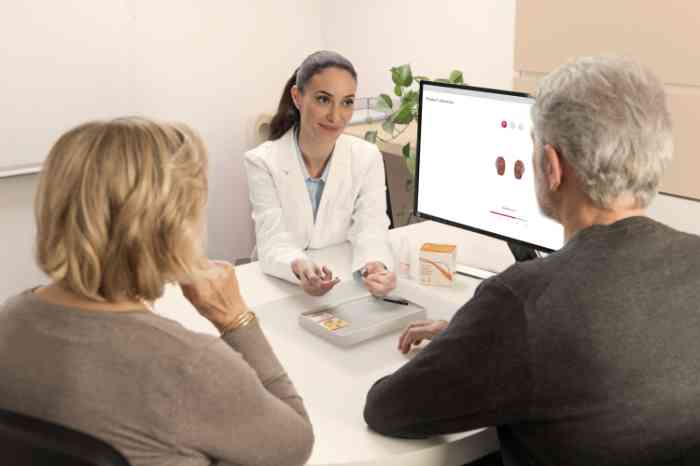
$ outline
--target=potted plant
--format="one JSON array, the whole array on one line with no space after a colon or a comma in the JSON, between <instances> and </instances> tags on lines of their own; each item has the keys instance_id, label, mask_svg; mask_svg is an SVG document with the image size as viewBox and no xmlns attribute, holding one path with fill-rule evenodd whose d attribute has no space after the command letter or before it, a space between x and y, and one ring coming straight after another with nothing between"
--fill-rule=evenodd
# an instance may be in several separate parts
<instances>
[{"instance_id":1,"label":"potted plant","mask_svg":"<svg viewBox=\"0 0 700 466\"><path fill-rule=\"evenodd\" d=\"M366 140L373 143L382 142L391 142L401 135L418 116L419 93L418 88L420 80L431 80L425 76L414 76L409 63L390 68L392 81L394 85L393 92L394 98L384 92L377 97L375 109L388 115L382 124L382 129L387 137L380 136L377 130L367 131L364 136ZM409 142L402 146L402 154L410 176L407 180L405 188L412 200L413 182L415 174L415 163L416 147ZM453 70L447 78L436 79L436 81L457 84L463 84L463 73L459 70ZM405 209L397 214L402 224L410 223L412 209Z\"/></svg>"}]
</instances>

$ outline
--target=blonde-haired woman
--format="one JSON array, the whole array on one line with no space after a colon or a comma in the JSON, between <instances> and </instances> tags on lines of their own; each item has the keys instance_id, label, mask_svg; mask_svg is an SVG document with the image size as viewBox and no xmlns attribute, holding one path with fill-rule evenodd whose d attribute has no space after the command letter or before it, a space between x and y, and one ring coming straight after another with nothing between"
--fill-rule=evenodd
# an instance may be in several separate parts
<instances>
[{"instance_id":1,"label":"blonde-haired woman","mask_svg":"<svg viewBox=\"0 0 700 466\"><path fill-rule=\"evenodd\" d=\"M313 441L312 429L301 400L241 296L232 266L205 260L200 246L207 192L207 154L199 137L184 125L164 124L137 117L84 124L64 134L54 145L44 165L36 197L37 243L38 265L54 280L49 286L32 289L13 297L0 308L0 407L44 419L93 434L118 448L133 465L208 465L218 461L243 465L303 464L308 459ZM194 307L221 331L221 338L197 334L150 311L150 303L161 296L167 282L179 282Z\"/></svg>"}]
</instances>

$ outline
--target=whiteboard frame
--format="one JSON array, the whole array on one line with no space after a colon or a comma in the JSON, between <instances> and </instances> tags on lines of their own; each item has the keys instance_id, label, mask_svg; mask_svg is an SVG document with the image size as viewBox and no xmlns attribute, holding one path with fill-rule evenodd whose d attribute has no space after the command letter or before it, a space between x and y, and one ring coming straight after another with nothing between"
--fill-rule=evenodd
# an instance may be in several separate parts
<instances>
[{"instance_id":1,"label":"whiteboard frame","mask_svg":"<svg viewBox=\"0 0 700 466\"><path fill-rule=\"evenodd\" d=\"M27 175L39 173L42 168L42 163L30 163L28 164L19 164L6 167L0 169L0 178L8 178L10 177Z\"/></svg>"}]
</instances>

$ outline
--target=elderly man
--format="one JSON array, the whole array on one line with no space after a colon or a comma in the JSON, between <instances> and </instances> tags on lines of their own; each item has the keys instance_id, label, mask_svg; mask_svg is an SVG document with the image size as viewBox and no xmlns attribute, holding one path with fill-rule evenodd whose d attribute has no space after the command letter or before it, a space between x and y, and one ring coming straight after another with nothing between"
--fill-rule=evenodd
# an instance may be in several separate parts
<instances>
[{"instance_id":1,"label":"elderly man","mask_svg":"<svg viewBox=\"0 0 700 466\"><path fill-rule=\"evenodd\" d=\"M671 229L644 216L672 152L671 124L662 85L648 70L633 62L615 58L583 58L559 68L542 81L533 110L534 168L539 202L544 213L565 226L566 246L547 257L517 264L483 283L449 323L420 322L402 334L399 346L405 352L419 339L434 337L429 345L395 373L378 381L368 394L364 418L373 430L391 436L416 437L462 431L484 426L497 426L505 464L574 465L699 464L700 448L700 238Z\"/></svg>"}]
</instances>

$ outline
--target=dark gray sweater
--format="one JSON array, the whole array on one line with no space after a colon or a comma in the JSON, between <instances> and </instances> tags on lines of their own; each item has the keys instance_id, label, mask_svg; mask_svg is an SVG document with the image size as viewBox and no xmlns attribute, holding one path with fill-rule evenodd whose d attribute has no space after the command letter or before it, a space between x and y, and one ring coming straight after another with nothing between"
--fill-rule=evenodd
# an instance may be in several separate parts
<instances>
[{"instance_id":1,"label":"dark gray sweater","mask_svg":"<svg viewBox=\"0 0 700 466\"><path fill-rule=\"evenodd\" d=\"M301 465L307 461L313 444L313 432L302 401L256 322L228 333L222 338L191 332L175 322L147 311L119 312L91 311L68 308L46 302L29 290L0 306L0 407L56 422L99 437L120 450L134 466L209 466L216 459L225 464L264 466Z\"/></svg>"},{"instance_id":2,"label":"dark gray sweater","mask_svg":"<svg viewBox=\"0 0 700 466\"><path fill-rule=\"evenodd\" d=\"M700 445L700 237L682 233L644 217L632 217L608 226L594 226L577 233L562 250L542 259L516 264L501 274L482 283L472 299L459 310L446 330L402 368L377 382L369 392L364 417L372 429L390 436L421 436L462 431L483 426L497 426L504 446L543 465L586 465L699 464Z\"/></svg>"}]
</instances>

